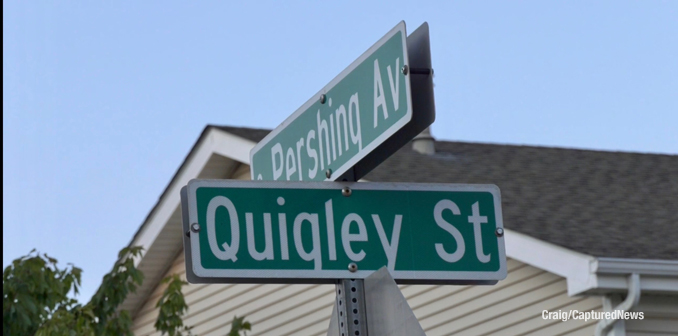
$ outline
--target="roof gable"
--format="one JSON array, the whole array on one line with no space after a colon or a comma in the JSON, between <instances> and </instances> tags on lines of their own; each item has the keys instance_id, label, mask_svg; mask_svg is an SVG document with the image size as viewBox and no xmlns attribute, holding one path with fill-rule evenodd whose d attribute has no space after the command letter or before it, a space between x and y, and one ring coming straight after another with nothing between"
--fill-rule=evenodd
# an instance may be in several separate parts
<instances>
[{"instance_id":1,"label":"roof gable","mask_svg":"<svg viewBox=\"0 0 678 336\"><path fill-rule=\"evenodd\" d=\"M588 292L625 289L626 283L622 273L639 272L660 278L647 278L641 287L651 291L674 291L678 274L678 252L673 247L678 223L674 200L678 199L678 156L592 151L552 148L437 141L435 155L418 154L407 145L366 176L365 180L391 182L494 183L502 189L502 204L507 243L507 256L566 277L570 295ZM249 162L249 152L270 130L208 125L131 241L129 246L143 246L147 252L135 264L146 276L146 280L136 293L129 295L121 307L135 314L182 248L181 220L178 190L192 178L231 178L241 173Z\"/></svg>"}]
</instances>

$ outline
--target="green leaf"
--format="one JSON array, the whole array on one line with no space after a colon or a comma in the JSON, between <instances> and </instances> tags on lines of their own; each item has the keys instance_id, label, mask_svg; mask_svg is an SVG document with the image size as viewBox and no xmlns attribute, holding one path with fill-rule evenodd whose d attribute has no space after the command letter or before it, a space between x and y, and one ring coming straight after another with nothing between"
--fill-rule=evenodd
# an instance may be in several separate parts
<instances>
[{"instance_id":1,"label":"green leaf","mask_svg":"<svg viewBox=\"0 0 678 336\"><path fill-rule=\"evenodd\" d=\"M178 275L173 275L165 277L161 282L168 285L156 305L159 310L159 314L155 324L156 330L171 336L177 335L181 335L181 330L190 332L190 328L185 327L183 323L182 317L188 309L181 288L188 283L182 280Z\"/></svg>"},{"instance_id":2,"label":"green leaf","mask_svg":"<svg viewBox=\"0 0 678 336\"><path fill-rule=\"evenodd\" d=\"M132 319L128 312L118 309L129 293L133 292L143 284L144 274L135 267L134 260L142 255L143 251L141 247L134 246L123 248L119 254L119 258L109 273L104 276L98 289L87 304L81 306L75 298L69 297L70 293L78 294L81 283L82 269L70 264L64 268L60 268L56 259L46 254L41 254L34 249L28 254L14 260L3 271L3 335L46 335L50 336L73 335L82 336L131 335ZM156 325L157 330L170 335L191 335L191 327L184 326L182 317L188 310L181 288L188 283L176 275L163 279L167 287L157 305L160 313ZM239 330L250 330L250 324L241 319Z\"/></svg>"},{"instance_id":3,"label":"green leaf","mask_svg":"<svg viewBox=\"0 0 678 336\"><path fill-rule=\"evenodd\" d=\"M250 322L244 321L245 317L244 316L239 318L235 315L234 318L231 324L231 329L228 335L229 336L240 336L240 332L242 331L243 335L246 335L245 331L251 331L251 326Z\"/></svg>"}]
</instances>

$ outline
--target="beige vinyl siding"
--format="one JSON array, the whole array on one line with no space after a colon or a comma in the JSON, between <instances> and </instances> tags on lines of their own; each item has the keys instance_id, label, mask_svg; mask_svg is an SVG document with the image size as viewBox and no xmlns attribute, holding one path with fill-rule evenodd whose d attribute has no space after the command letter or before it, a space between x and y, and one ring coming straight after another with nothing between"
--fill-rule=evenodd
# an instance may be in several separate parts
<instances>
[{"instance_id":1,"label":"beige vinyl siding","mask_svg":"<svg viewBox=\"0 0 678 336\"><path fill-rule=\"evenodd\" d=\"M678 296L665 296L641 295L639 304L633 311L644 313L644 320L628 320L624 321L626 329L627 336L651 335L655 336L672 335L678 335Z\"/></svg>"},{"instance_id":2,"label":"beige vinyl siding","mask_svg":"<svg viewBox=\"0 0 678 336\"><path fill-rule=\"evenodd\" d=\"M250 180L251 175L250 170L250 166L245 164L240 164L236 169L232 175L232 179L243 180Z\"/></svg>"},{"instance_id":3,"label":"beige vinyl siding","mask_svg":"<svg viewBox=\"0 0 678 336\"><path fill-rule=\"evenodd\" d=\"M531 333L544 335L558 332L562 334L576 329L589 327L594 324L575 321L562 322L541 319L542 310L553 310L574 308L581 309L601 309L603 301L598 298L588 298L568 297L565 279L519 262L509 259L508 265L509 273L506 279L493 286L435 286L424 294L413 296L408 294L408 289L404 287L403 291L427 335L469 335L500 334L511 335ZM560 331L545 332L545 330L554 327Z\"/></svg>"},{"instance_id":4,"label":"beige vinyl siding","mask_svg":"<svg viewBox=\"0 0 678 336\"><path fill-rule=\"evenodd\" d=\"M516 335L521 334L544 335L592 335L595 327L595 322L542 320L541 315L542 310L575 309L581 310L602 309L602 299L596 298L568 297L565 279L509 258L508 263L508 277L494 286L472 286L404 285L400 287L427 335ZM184 319L185 324L193 327L193 333L200 336L225 335L229 330L234 315L243 316L254 325L250 336L265 335L281 336L290 335L317 336L326 335L335 297L334 286L322 285L263 285L241 284L220 285L190 284L183 289L189 310ZM160 283L135 317L133 327L135 335L159 335L153 327L158 313L155 306L166 286ZM186 279L183 250L177 257L167 274L179 274ZM231 175L233 179L250 180L249 165L242 164L236 168Z\"/></svg>"},{"instance_id":5,"label":"beige vinyl siding","mask_svg":"<svg viewBox=\"0 0 678 336\"><path fill-rule=\"evenodd\" d=\"M528 334L537 335L592 334L595 326L595 321L584 322L572 320L566 322L541 319L541 314L544 309L552 311L575 309L582 311L601 308L602 302L601 298L568 297L565 279L509 258L507 279L493 286L472 286L402 285L401 289L428 336L445 335L472 335L495 334L509 335ZM219 285L189 284L184 291L189 310L184 318L185 324L194 326L193 333L202 336L227 334L234 315L245 316L253 325L253 331L247 335L306 335L313 336L326 334L334 300L334 287L326 285L264 285L242 284ZM153 326L157 317L156 303L166 286L162 284L156 288L135 317L133 328L135 335L158 335ZM185 279L184 257L182 252L176 259L168 274L179 274Z\"/></svg>"}]
</instances>

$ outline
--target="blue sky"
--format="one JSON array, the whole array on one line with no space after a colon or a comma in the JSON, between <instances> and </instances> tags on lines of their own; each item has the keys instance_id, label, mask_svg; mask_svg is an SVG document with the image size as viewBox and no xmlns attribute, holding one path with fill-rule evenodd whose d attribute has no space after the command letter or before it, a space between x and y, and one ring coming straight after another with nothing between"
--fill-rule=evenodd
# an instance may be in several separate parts
<instances>
[{"instance_id":1,"label":"blue sky","mask_svg":"<svg viewBox=\"0 0 678 336\"><path fill-rule=\"evenodd\" d=\"M437 118L431 130L438 139L640 152L678 155L678 1L459 2L424 1L354 2L267 1L249 2L147 2L5 1L3 5L3 266L34 248L84 269L82 301L87 301L115 260L118 250L127 245L207 123L273 129L402 19L410 32L426 20L430 26Z\"/></svg>"}]
</instances>

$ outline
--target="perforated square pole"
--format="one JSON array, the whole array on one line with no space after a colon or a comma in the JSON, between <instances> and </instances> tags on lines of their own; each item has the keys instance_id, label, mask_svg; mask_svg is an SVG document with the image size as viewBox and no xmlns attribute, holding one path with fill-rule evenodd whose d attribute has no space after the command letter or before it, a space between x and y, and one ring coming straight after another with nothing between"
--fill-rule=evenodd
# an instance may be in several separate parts
<instances>
[{"instance_id":1,"label":"perforated square pole","mask_svg":"<svg viewBox=\"0 0 678 336\"><path fill-rule=\"evenodd\" d=\"M364 284L364 280L358 279L342 279L336 286L336 307L339 331L338 336L367 336L367 323Z\"/></svg>"}]
</instances>

